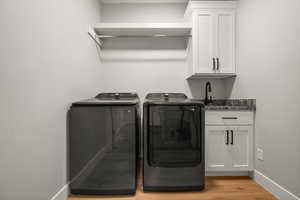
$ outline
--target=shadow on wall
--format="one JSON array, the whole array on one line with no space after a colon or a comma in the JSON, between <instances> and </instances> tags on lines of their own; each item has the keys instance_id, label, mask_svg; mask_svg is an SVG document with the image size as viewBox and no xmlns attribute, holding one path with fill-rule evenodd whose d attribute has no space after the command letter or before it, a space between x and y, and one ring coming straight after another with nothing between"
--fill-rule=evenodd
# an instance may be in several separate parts
<instances>
[{"instance_id":1,"label":"shadow on wall","mask_svg":"<svg viewBox=\"0 0 300 200\"><path fill-rule=\"evenodd\" d=\"M189 89L190 90L191 98L202 99L206 98L205 97L205 88L206 82L210 82L212 86L212 90L211 95L212 95L214 99L227 99L231 97L231 93L233 86L235 82L235 78L219 79L207 79L203 78L205 79L191 79L187 80Z\"/></svg>"},{"instance_id":2,"label":"shadow on wall","mask_svg":"<svg viewBox=\"0 0 300 200\"><path fill-rule=\"evenodd\" d=\"M228 99L232 98L232 92L234 85L236 81L236 77L231 77L233 78L229 78L225 79L225 86L226 92L225 90L226 97L224 97Z\"/></svg>"},{"instance_id":3,"label":"shadow on wall","mask_svg":"<svg viewBox=\"0 0 300 200\"><path fill-rule=\"evenodd\" d=\"M182 60L186 58L186 50L187 42L186 38L112 38L114 39L103 39L103 45L101 48L100 56L101 60L106 61L142 61L169 60Z\"/></svg>"},{"instance_id":4,"label":"shadow on wall","mask_svg":"<svg viewBox=\"0 0 300 200\"><path fill-rule=\"evenodd\" d=\"M146 50L155 50L170 49L168 50L180 49L185 50L187 45L187 40L184 38L140 38L136 37L132 38L130 37L128 38L119 38L107 39L103 39L104 43L102 48L106 50L135 50L139 49Z\"/></svg>"}]
</instances>

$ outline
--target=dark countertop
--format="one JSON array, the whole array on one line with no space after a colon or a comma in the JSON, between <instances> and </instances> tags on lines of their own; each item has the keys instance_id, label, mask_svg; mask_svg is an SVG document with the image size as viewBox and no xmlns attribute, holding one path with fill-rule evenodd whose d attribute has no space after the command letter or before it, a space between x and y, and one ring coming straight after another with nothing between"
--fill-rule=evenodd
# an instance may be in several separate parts
<instances>
[{"instance_id":1,"label":"dark countertop","mask_svg":"<svg viewBox=\"0 0 300 200\"><path fill-rule=\"evenodd\" d=\"M255 111L256 109L256 100L254 99L214 99L213 102L207 105L205 105L205 110L217 110L221 111L228 110L244 110ZM197 99L193 99L199 101L204 102L204 100Z\"/></svg>"}]
</instances>

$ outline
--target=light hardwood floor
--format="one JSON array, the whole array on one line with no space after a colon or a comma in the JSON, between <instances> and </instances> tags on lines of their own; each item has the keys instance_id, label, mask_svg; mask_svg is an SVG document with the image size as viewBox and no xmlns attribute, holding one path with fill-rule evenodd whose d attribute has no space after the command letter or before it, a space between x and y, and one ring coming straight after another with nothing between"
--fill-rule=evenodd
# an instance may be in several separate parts
<instances>
[{"instance_id":1,"label":"light hardwood floor","mask_svg":"<svg viewBox=\"0 0 300 200\"><path fill-rule=\"evenodd\" d=\"M247 177L206 177L206 188L204 191L194 192L186 192L164 193L153 192L149 193L144 193L141 189L140 183L137 191L135 196L120 196L116 197L112 196L99 196L95 197L89 196L72 196L67 199L70 200L132 200L277 200L274 196L265 190L251 179Z\"/></svg>"}]
</instances>

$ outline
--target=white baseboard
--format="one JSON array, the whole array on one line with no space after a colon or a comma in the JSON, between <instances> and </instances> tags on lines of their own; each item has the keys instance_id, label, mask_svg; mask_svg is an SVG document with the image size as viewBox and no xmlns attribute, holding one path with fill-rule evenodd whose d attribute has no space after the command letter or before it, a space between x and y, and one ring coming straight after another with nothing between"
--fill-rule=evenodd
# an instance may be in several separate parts
<instances>
[{"instance_id":1,"label":"white baseboard","mask_svg":"<svg viewBox=\"0 0 300 200\"><path fill-rule=\"evenodd\" d=\"M256 170L254 172L254 178L255 182L256 182L263 187L268 191L274 195L276 197L281 200L300 200L300 198L293 194L277 183L260 172Z\"/></svg>"},{"instance_id":2,"label":"white baseboard","mask_svg":"<svg viewBox=\"0 0 300 200\"><path fill-rule=\"evenodd\" d=\"M52 200L66 200L68 198L69 190L69 184L67 184L63 186L51 199Z\"/></svg>"}]
</instances>

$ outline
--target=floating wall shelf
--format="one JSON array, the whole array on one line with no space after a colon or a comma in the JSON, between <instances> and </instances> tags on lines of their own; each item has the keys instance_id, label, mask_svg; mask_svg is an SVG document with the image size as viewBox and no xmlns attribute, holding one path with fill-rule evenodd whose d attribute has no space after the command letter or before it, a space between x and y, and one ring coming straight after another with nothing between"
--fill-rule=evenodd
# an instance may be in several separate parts
<instances>
[{"instance_id":1,"label":"floating wall shelf","mask_svg":"<svg viewBox=\"0 0 300 200\"><path fill-rule=\"evenodd\" d=\"M111 4L128 3L186 3L190 0L99 0L102 2L100 3Z\"/></svg>"},{"instance_id":2,"label":"floating wall shelf","mask_svg":"<svg viewBox=\"0 0 300 200\"><path fill-rule=\"evenodd\" d=\"M101 47L103 43L103 39L112 38L156 38L179 37L186 38L191 37L191 25L188 23L99 23L94 25L90 26L89 30L89 34L97 44Z\"/></svg>"}]
</instances>

